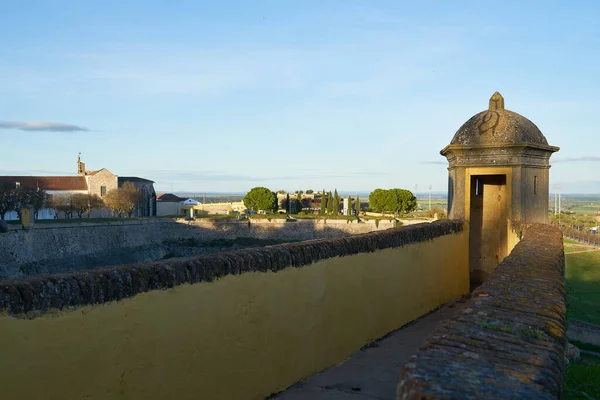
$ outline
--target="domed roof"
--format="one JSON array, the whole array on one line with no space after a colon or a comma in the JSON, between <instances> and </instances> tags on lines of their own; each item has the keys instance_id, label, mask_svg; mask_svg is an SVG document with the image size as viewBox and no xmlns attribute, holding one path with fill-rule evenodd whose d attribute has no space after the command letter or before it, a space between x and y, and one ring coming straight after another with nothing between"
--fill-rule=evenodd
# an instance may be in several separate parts
<instances>
[{"instance_id":1,"label":"domed roof","mask_svg":"<svg viewBox=\"0 0 600 400\"><path fill-rule=\"evenodd\" d=\"M481 112L475 115L462 125L456 133L451 142L452 145L476 145L499 144L509 144L530 143L548 146L548 142L537 126L530 120L515 112L504 109L504 98L496 91L489 101L489 109Z\"/></svg>"}]
</instances>

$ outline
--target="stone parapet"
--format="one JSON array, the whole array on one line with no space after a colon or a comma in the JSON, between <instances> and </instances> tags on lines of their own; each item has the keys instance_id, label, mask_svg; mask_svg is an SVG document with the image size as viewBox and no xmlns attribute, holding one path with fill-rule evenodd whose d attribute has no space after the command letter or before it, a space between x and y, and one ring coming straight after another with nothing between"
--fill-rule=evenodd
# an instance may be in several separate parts
<instances>
[{"instance_id":1,"label":"stone parapet","mask_svg":"<svg viewBox=\"0 0 600 400\"><path fill-rule=\"evenodd\" d=\"M473 296L464 310L455 317L442 323L429 337L416 354L412 356L402 371L397 394L397 399L465 399L486 398L555 399L560 397L565 366L564 356L566 344L566 297L564 275L564 255L561 232L555 227L534 223L526 229L524 237L507 257L499 264L486 282L473 292Z\"/></svg>"},{"instance_id":2,"label":"stone parapet","mask_svg":"<svg viewBox=\"0 0 600 400\"><path fill-rule=\"evenodd\" d=\"M207 282L230 275L236 275L248 272L275 272L291 267L301 267L321 260L398 247L429 240L463 230L463 222L447 220L408 226L395 229L337 238L311 240L303 242L205 255L110 267L105 267L62 274L55 274L0 281L0 311L16 317L33 318L48 311L110 302L132 297L139 293L170 288L180 285Z\"/></svg>"}]
</instances>

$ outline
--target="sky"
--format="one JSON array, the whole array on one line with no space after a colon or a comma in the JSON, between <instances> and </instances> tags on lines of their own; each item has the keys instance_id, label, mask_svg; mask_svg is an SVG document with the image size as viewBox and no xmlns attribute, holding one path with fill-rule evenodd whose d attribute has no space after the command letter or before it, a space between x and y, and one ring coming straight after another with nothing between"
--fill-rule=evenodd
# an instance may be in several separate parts
<instances>
[{"instance_id":1,"label":"sky","mask_svg":"<svg viewBox=\"0 0 600 400\"><path fill-rule=\"evenodd\" d=\"M157 191L244 192L255 186L288 191L314 189L361 191L392 187L443 192L447 190L447 161L438 152L448 144L456 131L471 116L487 108L489 97L497 90L504 96L506 108L530 118L541 130L550 144L562 148L551 157L550 180L564 192L600 193L600 143L598 125L600 114L600 2L594 1L343 1L123 1L49 1L3 2L0 11L0 175L74 175L79 152L88 169L106 168L119 176L138 176L153 180Z\"/></svg>"}]
</instances>

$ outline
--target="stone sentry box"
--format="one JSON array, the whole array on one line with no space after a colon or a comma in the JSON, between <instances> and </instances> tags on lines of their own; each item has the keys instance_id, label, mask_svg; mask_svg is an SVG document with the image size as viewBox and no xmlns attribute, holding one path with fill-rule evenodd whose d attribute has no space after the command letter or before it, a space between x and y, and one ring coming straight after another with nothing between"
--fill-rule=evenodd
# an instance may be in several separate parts
<instances>
[{"instance_id":1,"label":"stone sentry box","mask_svg":"<svg viewBox=\"0 0 600 400\"><path fill-rule=\"evenodd\" d=\"M473 116L459 128L450 144L440 152L449 161L448 198L448 211L450 219L464 219L469 221L469 236L471 283L474 287L485 281L491 272L509 253L515 243L511 238L511 221L519 221L523 223L548 222L548 212L550 155L560 149L549 145L543 134L533 122L517 113L504 109L504 99L497 91L490 99L488 109Z\"/></svg>"}]
</instances>

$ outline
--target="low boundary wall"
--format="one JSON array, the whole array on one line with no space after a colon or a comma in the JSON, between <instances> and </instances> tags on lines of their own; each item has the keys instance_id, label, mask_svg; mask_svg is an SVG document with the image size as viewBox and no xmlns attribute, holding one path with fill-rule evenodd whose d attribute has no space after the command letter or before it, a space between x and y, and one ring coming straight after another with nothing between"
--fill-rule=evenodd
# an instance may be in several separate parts
<instances>
[{"instance_id":1,"label":"low boundary wall","mask_svg":"<svg viewBox=\"0 0 600 400\"><path fill-rule=\"evenodd\" d=\"M261 399L341 361L358 349L445 303L468 292L468 234L461 221L439 221L347 237L326 239L140 264L103 268L0 282L0 384L4 399L42 398L49 399L199 399Z\"/></svg>"},{"instance_id":2,"label":"low boundary wall","mask_svg":"<svg viewBox=\"0 0 600 400\"><path fill-rule=\"evenodd\" d=\"M577 341L598 346L600 346L600 327L596 325L582 321L573 319L569 319L567 334L568 338L572 341Z\"/></svg>"},{"instance_id":3,"label":"low boundary wall","mask_svg":"<svg viewBox=\"0 0 600 400\"><path fill-rule=\"evenodd\" d=\"M415 355L410 358L403 371L398 388L397 399L413 399L436 398L441 399L462 398L466 399L485 398L556 399L561 396L565 364L564 357L566 342L566 298L564 274L564 256L561 231L549 225L533 224L525 232L525 236L496 268L486 282L473 292L473 297L459 315L439 325Z\"/></svg>"}]
</instances>

